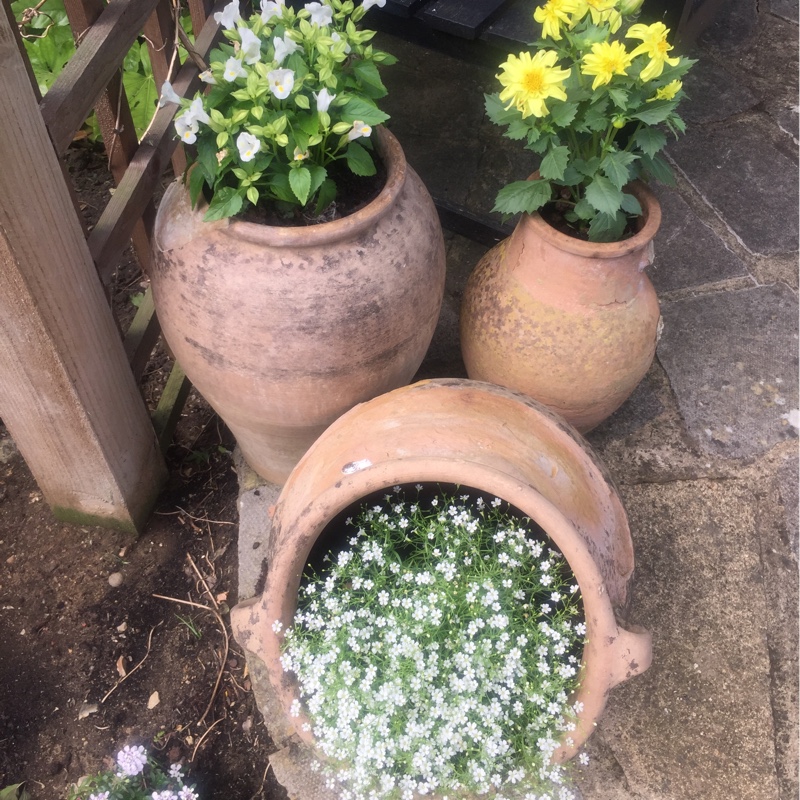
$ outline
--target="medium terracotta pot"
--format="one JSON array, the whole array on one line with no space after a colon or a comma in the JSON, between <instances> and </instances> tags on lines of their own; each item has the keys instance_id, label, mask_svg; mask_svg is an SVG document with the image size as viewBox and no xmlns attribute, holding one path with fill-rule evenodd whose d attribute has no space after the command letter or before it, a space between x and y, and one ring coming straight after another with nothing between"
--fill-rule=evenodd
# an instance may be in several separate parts
<instances>
[{"instance_id":1,"label":"medium terracotta pot","mask_svg":"<svg viewBox=\"0 0 800 800\"><path fill-rule=\"evenodd\" d=\"M450 483L489 492L513 504L542 528L567 559L582 592L588 639L583 653L580 686L573 700L584 703L571 744L564 742L554 757L560 762L572 756L591 733L613 686L645 670L651 662L651 640L647 632L622 629L614 613L626 607L634 563L631 537L624 509L609 478L584 441L558 418L532 399L495 385L454 379L426 381L405 387L356 407L338 420L316 441L289 477L276 504L266 556L267 568L263 595L234 607L230 616L237 641L264 661L271 685L286 716L281 725L312 744L311 735L301 729L305 719L290 715L289 708L299 692L292 676L283 672L279 661L282 639L271 627L277 619L289 627L296 609L298 586L312 547L333 517L371 493L397 484Z\"/></svg>"},{"instance_id":2,"label":"medium terracotta pot","mask_svg":"<svg viewBox=\"0 0 800 800\"><path fill-rule=\"evenodd\" d=\"M629 187L643 208L642 225L638 233L623 242L594 243L572 238L551 227L538 213L523 215L511 237L495 246L481 259L468 280L461 308L460 331L462 355L470 378L489 381L526 393L557 412L582 432L589 431L616 410L628 397L646 373L654 357L661 321L658 302L653 286L643 271L653 260L653 239L660 224L660 207L654 195L640 182Z\"/></svg>"},{"instance_id":3,"label":"medium terracotta pot","mask_svg":"<svg viewBox=\"0 0 800 800\"><path fill-rule=\"evenodd\" d=\"M234 220L203 222L204 206L192 211L187 190L177 181L169 187L159 207L155 228L152 283L155 305L165 339L190 380L231 429L248 463L264 478L281 484L313 440L335 419L355 404L410 382L418 368L432 339L443 297L445 265L443 236L435 207L420 179L406 162L398 141L387 130L378 130L378 147L388 171L386 186L375 200L349 217L310 227L275 227Z\"/></svg>"}]
</instances>

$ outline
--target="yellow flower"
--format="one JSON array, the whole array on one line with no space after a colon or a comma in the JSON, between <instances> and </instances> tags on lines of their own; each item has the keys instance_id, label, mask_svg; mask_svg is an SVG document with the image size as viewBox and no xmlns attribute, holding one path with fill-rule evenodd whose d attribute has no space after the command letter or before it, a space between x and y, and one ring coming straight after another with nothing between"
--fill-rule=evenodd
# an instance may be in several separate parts
<instances>
[{"instance_id":1,"label":"yellow flower","mask_svg":"<svg viewBox=\"0 0 800 800\"><path fill-rule=\"evenodd\" d=\"M543 36L557 40L561 39L561 25L571 26L570 15L577 11L581 0L549 0L544 6L537 7L534 12L534 20L543 25Z\"/></svg>"},{"instance_id":2,"label":"yellow flower","mask_svg":"<svg viewBox=\"0 0 800 800\"><path fill-rule=\"evenodd\" d=\"M561 69L555 66L558 56L556 52L551 50L541 50L533 57L527 52L522 52L519 57L512 54L500 66L504 71L496 77L504 87L499 96L506 108L515 107L522 113L523 118L530 116L543 117L549 113L544 101L551 97L565 101L567 97L562 84L570 75L570 69Z\"/></svg>"},{"instance_id":3,"label":"yellow flower","mask_svg":"<svg viewBox=\"0 0 800 800\"><path fill-rule=\"evenodd\" d=\"M622 20L622 16L617 9L617 0L577 0L577 8L572 22L577 22L584 18L587 14L591 14L592 22L596 25L600 25L606 23L610 23L610 32L615 33L621 25Z\"/></svg>"},{"instance_id":4,"label":"yellow flower","mask_svg":"<svg viewBox=\"0 0 800 800\"><path fill-rule=\"evenodd\" d=\"M676 66L681 59L668 57L668 52L673 49L666 38L670 31L661 21L651 25L637 24L633 25L626 34L626 38L642 39L642 43L631 52L633 57L643 53L648 55L650 60L640 74L640 80L646 82L661 75L665 63L671 66Z\"/></svg>"},{"instance_id":5,"label":"yellow flower","mask_svg":"<svg viewBox=\"0 0 800 800\"><path fill-rule=\"evenodd\" d=\"M627 52L623 44L615 42L602 42L593 44L590 53L584 56L581 70L583 74L596 76L592 85L593 90L611 81L614 75L625 75L627 69L631 64L633 56Z\"/></svg>"},{"instance_id":6,"label":"yellow flower","mask_svg":"<svg viewBox=\"0 0 800 800\"><path fill-rule=\"evenodd\" d=\"M655 96L647 100L647 102L652 102L658 100L672 100L681 89L682 87L682 81L678 80L674 80L657 90Z\"/></svg>"}]
</instances>

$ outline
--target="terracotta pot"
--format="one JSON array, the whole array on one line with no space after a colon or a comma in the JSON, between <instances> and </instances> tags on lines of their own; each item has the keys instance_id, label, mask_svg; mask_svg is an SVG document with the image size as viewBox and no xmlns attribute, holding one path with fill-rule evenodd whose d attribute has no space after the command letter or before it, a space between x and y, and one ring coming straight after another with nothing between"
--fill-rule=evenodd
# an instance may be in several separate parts
<instances>
[{"instance_id":1,"label":"terracotta pot","mask_svg":"<svg viewBox=\"0 0 800 800\"><path fill-rule=\"evenodd\" d=\"M420 382L362 404L339 419L315 443L291 474L275 506L268 549L264 594L233 608L231 619L237 641L264 661L272 688L285 712L285 724L306 741L314 741L300 728L305 719L291 716L288 709L297 695L296 683L279 665L281 638L271 628L276 619L289 626L295 613L299 583L311 548L327 525L339 512L373 492L397 484L439 482L456 484L489 492L513 504L541 527L564 554L581 588L587 627L587 642L583 654L580 686L574 699L585 704L570 745L563 744L555 755L558 760L570 758L591 733L612 687L649 667L652 643L647 632L622 629L614 613L625 606L634 565L631 537L624 509L610 480L583 440L558 418L530 398L490 384L455 379Z\"/></svg>"},{"instance_id":2,"label":"terracotta pot","mask_svg":"<svg viewBox=\"0 0 800 800\"><path fill-rule=\"evenodd\" d=\"M307 448L331 422L355 404L410 382L427 351L437 322L444 290L445 262L443 237L434 204L418 176L407 164L397 140L386 130L378 131L378 146L388 171L387 183L378 197L363 209L336 221L308 227L275 227L231 220L203 223L204 206L192 211L187 191L179 181L170 185L160 205L155 226L152 284L156 308L165 339L191 381L231 429L248 463L266 479L281 484Z\"/></svg>"},{"instance_id":3,"label":"terracotta pot","mask_svg":"<svg viewBox=\"0 0 800 800\"><path fill-rule=\"evenodd\" d=\"M653 239L660 224L661 214L657 199L642 183L629 187L643 208L642 228L628 240L612 243L593 243L572 238L551 227L538 213L523 215L512 236L498 244L482 258L468 280L461 308L460 334L463 359L470 378L492 382L523 392L553 409L583 433L593 428L620 406L644 376L653 360L661 325L657 296L643 269L653 261Z\"/></svg>"}]
</instances>

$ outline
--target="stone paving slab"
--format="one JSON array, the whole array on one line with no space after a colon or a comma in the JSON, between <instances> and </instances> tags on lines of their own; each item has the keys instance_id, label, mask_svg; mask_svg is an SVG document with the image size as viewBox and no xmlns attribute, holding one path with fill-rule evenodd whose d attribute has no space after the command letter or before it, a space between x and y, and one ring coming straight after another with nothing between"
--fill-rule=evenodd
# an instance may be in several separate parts
<instances>
[{"instance_id":1,"label":"stone paving slab","mask_svg":"<svg viewBox=\"0 0 800 800\"><path fill-rule=\"evenodd\" d=\"M663 304L664 330L656 353L668 376L690 435L706 451L732 458L752 458L762 455L779 442L795 437L797 432L786 419L787 412L798 407L797 374L798 330L798 299L786 286L778 285L705 295Z\"/></svg>"},{"instance_id":2,"label":"stone paving slab","mask_svg":"<svg viewBox=\"0 0 800 800\"><path fill-rule=\"evenodd\" d=\"M729 69L710 59L700 58L687 74L683 82L687 98L680 104L679 113L690 125L721 121L755 107L763 99L746 84L733 75Z\"/></svg>"},{"instance_id":3,"label":"stone paving slab","mask_svg":"<svg viewBox=\"0 0 800 800\"><path fill-rule=\"evenodd\" d=\"M699 286L733 278L748 276L747 268L738 256L730 250L711 228L701 221L677 191L660 186L654 188L662 207L662 225L654 241L655 261L646 271L658 293Z\"/></svg>"},{"instance_id":4,"label":"stone paving slab","mask_svg":"<svg viewBox=\"0 0 800 800\"><path fill-rule=\"evenodd\" d=\"M621 488L630 520L637 557L631 619L653 631L654 663L647 672L612 691L605 714L587 748L593 760L577 776L585 797L595 800L779 800L770 696L770 661L766 638L767 607L763 590L753 496L747 488L735 482L694 482Z\"/></svg>"},{"instance_id":5,"label":"stone paving slab","mask_svg":"<svg viewBox=\"0 0 800 800\"><path fill-rule=\"evenodd\" d=\"M718 213L751 252L768 255L798 250L798 225L797 168L796 156L792 156L775 142L776 130L765 114L753 114L716 125L690 127L687 134L667 146L667 152L691 184Z\"/></svg>"}]
</instances>

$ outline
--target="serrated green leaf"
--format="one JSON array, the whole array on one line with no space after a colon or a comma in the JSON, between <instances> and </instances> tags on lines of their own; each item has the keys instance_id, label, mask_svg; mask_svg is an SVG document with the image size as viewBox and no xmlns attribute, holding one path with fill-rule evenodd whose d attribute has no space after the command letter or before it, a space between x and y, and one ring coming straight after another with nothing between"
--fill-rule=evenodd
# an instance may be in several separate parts
<instances>
[{"instance_id":1,"label":"serrated green leaf","mask_svg":"<svg viewBox=\"0 0 800 800\"><path fill-rule=\"evenodd\" d=\"M236 190L230 187L223 187L215 192L210 204L208 210L204 216L204 221L212 221L226 218L235 215L240 211L243 204L243 198Z\"/></svg>"},{"instance_id":2,"label":"serrated green leaf","mask_svg":"<svg viewBox=\"0 0 800 800\"><path fill-rule=\"evenodd\" d=\"M653 156L666 145L667 139L663 131L654 128L642 127L637 130L633 136L633 142L642 152L651 157Z\"/></svg>"},{"instance_id":3,"label":"serrated green leaf","mask_svg":"<svg viewBox=\"0 0 800 800\"><path fill-rule=\"evenodd\" d=\"M686 133L686 125L683 119L677 114L673 113L669 117L666 121L668 126L675 129L681 133ZM673 129L673 134L675 132Z\"/></svg>"},{"instance_id":4,"label":"serrated green leaf","mask_svg":"<svg viewBox=\"0 0 800 800\"><path fill-rule=\"evenodd\" d=\"M566 127L573 121L577 113L578 107L576 103L564 102L555 102L550 108L550 116L554 124L560 127Z\"/></svg>"},{"instance_id":5,"label":"serrated green leaf","mask_svg":"<svg viewBox=\"0 0 800 800\"><path fill-rule=\"evenodd\" d=\"M623 198L621 206L622 209L625 213L636 216L641 216L643 212L642 211L641 206L638 200L634 195L627 193L623 193Z\"/></svg>"},{"instance_id":6,"label":"serrated green leaf","mask_svg":"<svg viewBox=\"0 0 800 800\"><path fill-rule=\"evenodd\" d=\"M631 179L631 173L630 166L637 158L637 156L627 151L611 151L605 157L601 163L600 167L606 176L617 188L622 189Z\"/></svg>"},{"instance_id":7,"label":"serrated green leaf","mask_svg":"<svg viewBox=\"0 0 800 800\"><path fill-rule=\"evenodd\" d=\"M675 186L675 180L671 169L669 165L662 157L658 156L653 157L643 156L641 160L643 170L653 178L658 181L666 185L671 186Z\"/></svg>"},{"instance_id":8,"label":"serrated green leaf","mask_svg":"<svg viewBox=\"0 0 800 800\"><path fill-rule=\"evenodd\" d=\"M370 154L358 142L352 141L349 146L346 155L347 164L353 173L360 176L370 176L376 174L376 168L373 160Z\"/></svg>"},{"instance_id":9,"label":"serrated green leaf","mask_svg":"<svg viewBox=\"0 0 800 800\"><path fill-rule=\"evenodd\" d=\"M498 94L485 94L484 96L486 113L490 120L497 125L507 125L520 118L520 112L513 108L506 109L500 100Z\"/></svg>"},{"instance_id":10,"label":"serrated green leaf","mask_svg":"<svg viewBox=\"0 0 800 800\"><path fill-rule=\"evenodd\" d=\"M598 212L602 212L614 216L620 208L622 201L622 192L609 179L602 175L596 175L593 181L587 186L585 195L587 200Z\"/></svg>"},{"instance_id":11,"label":"serrated green leaf","mask_svg":"<svg viewBox=\"0 0 800 800\"><path fill-rule=\"evenodd\" d=\"M589 226L588 233L589 240L595 242L610 242L619 241L622 237L627 221L625 215L621 212L611 215L600 211L592 220Z\"/></svg>"},{"instance_id":12,"label":"serrated green leaf","mask_svg":"<svg viewBox=\"0 0 800 800\"><path fill-rule=\"evenodd\" d=\"M299 168L291 169L289 173L289 183L293 193L301 205L305 205L309 196L311 184L311 175L308 169L301 167Z\"/></svg>"},{"instance_id":13,"label":"serrated green leaf","mask_svg":"<svg viewBox=\"0 0 800 800\"><path fill-rule=\"evenodd\" d=\"M581 184L583 181L583 176L570 164L568 164L561 179L557 183L564 186L575 186Z\"/></svg>"},{"instance_id":14,"label":"serrated green leaf","mask_svg":"<svg viewBox=\"0 0 800 800\"><path fill-rule=\"evenodd\" d=\"M637 112L631 114L632 118L637 119L643 122L647 125L655 125L664 121L673 112L677 105L676 101L657 102L647 103L644 108Z\"/></svg>"},{"instance_id":15,"label":"serrated green leaf","mask_svg":"<svg viewBox=\"0 0 800 800\"><path fill-rule=\"evenodd\" d=\"M342 120L350 123L359 120L370 126L378 125L389 119L389 115L383 112L373 103L367 99L358 97L352 97L342 109L341 116Z\"/></svg>"},{"instance_id":16,"label":"serrated green leaf","mask_svg":"<svg viewBox=\"0 0 800 800\"><path fill-rule=\"evenodd\" d=\"M519 213L532 213L542 207L551 199L552 193L549 181L545 180L515 181L501 189L496 198L495 206L492 210L503 214L512 215Z\"/></svg>"},{"instance_id":17,"label":"serrated green leaf","mask_svg":"<svg viewBox=\"0 0 800 800\"><path fill-rule=\"evenodd\" d=\"M505 136L510 139L515 141L519 140L526 139L530 130L529 125L525 120L517 119L511 122L508 127Z\"/></svg>"},{"instance_id":18,"label":"serrated green leaf","mask_svg":"<svg viewBox=\"0 0 800 800\"><path fill-rule=\"evenodd\" d=\"M559 146L550 149L542 160L539 171L542 178L550 180L558 180L562 179L568 162L570 153L568 147L564 146Z\"/></svg>"},{"instance_id":19,"label":"serrated green leaf","mask_svg":"<svg viewBox=\"0 0 800 800\"><path fill-rule=\"evenodd\" d=\"M584 198L583 198L577 202L573 209L577 217L582 220L591 220L597 213L593 206Z\"/></svg>"},{"instance_id":20,"label":"serrated green leaf","mask_svg":"<svg viewBox=\"0 0 800 800\"><path fill-rule=\"evenodd\" d=\"M387 91L382 81L378 69L372 61L356 60L353 69L361 83L372 88L374 92L371 96L375 98L385 96Z\"/></svg>"},{"instance_id":21,"label":"serrated green leaf","mask_svg":"<svg viewBox=\"0 0 800 800\"><path fill-rule=\"evenodd\" d=\"M613 88L608 91L609 95L617 108L623 111L627 109L629 94L627 91L617 88Z\"/></svg>"},{"instance_id":22,"label":"serrated green leaf","mask_svg":"<svg viewBox=\"0 0 800 800\"><path fill-rule=\"evenodd\" d=\"M608 103L606 97L600 101L596 102L589 107L584 115L583 120L585 128L592 132L605 130L608 124L606 109Z\"/></svg>"}]
</instances>

